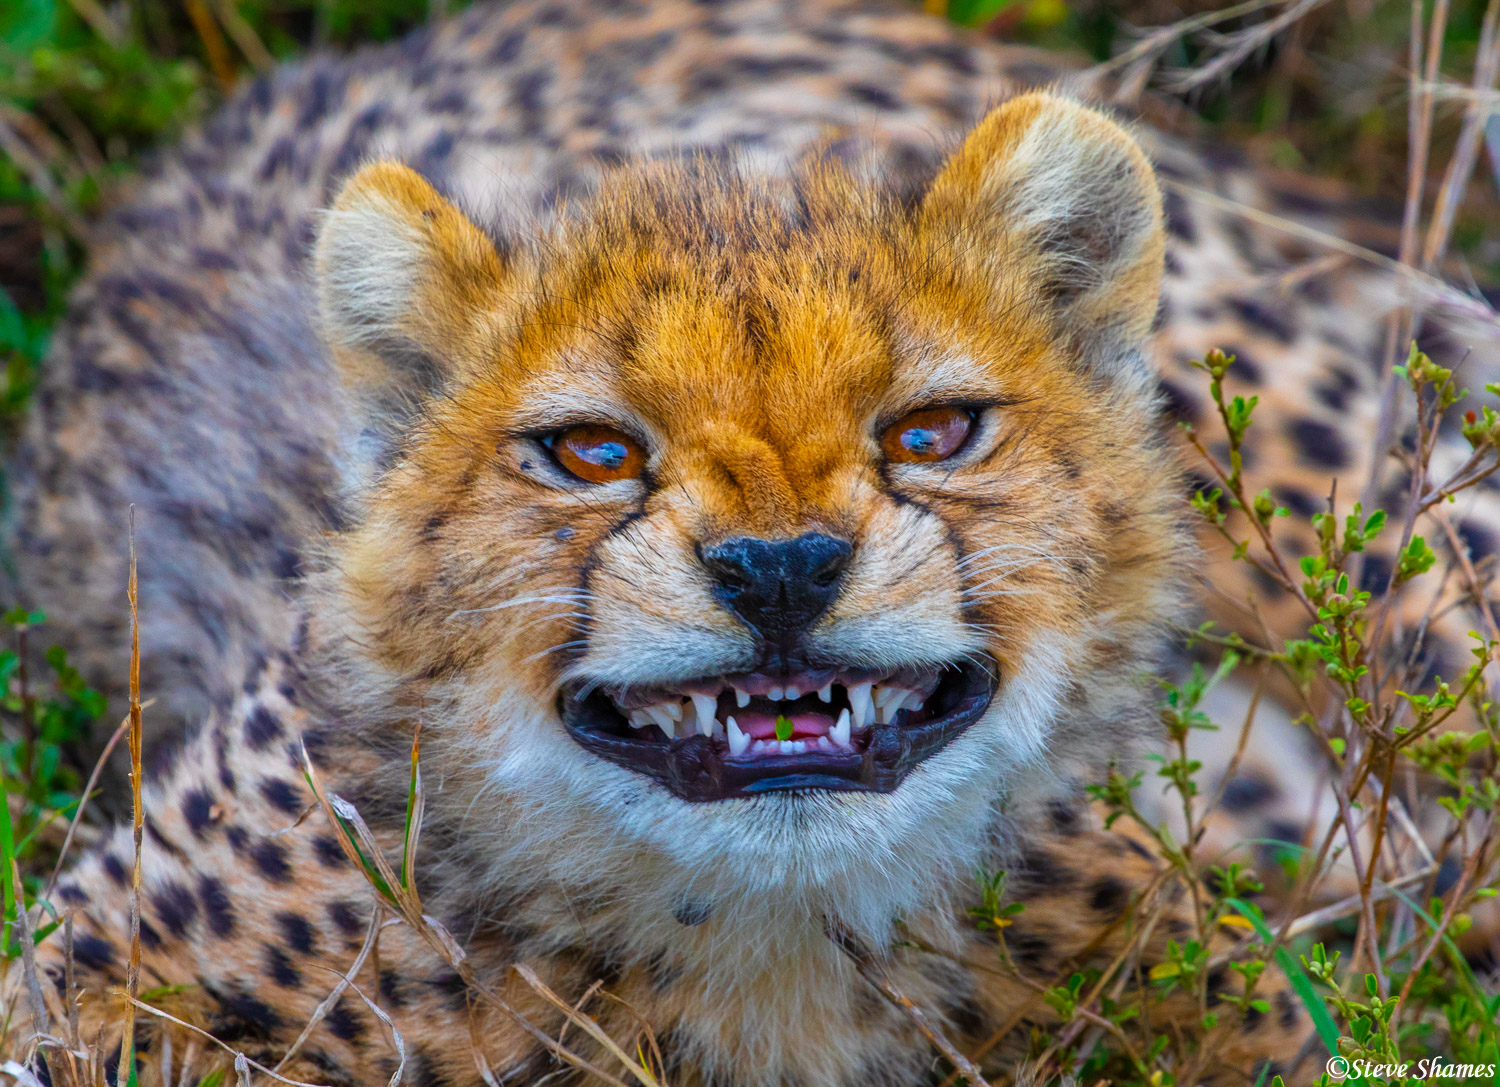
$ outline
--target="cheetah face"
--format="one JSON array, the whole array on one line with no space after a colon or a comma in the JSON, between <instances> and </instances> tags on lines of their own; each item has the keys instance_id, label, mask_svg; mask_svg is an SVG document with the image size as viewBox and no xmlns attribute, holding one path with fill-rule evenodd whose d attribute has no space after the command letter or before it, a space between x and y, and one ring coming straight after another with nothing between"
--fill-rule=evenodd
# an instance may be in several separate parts
<instances>
[{"instance_id":1,"label":"cheetah face","mask_svg":"<svg viewBox=\"0 0 1500 1087\"><path fill-rule=\"evenodd\" d=\"M834 858L850 872L915 873L921 864L888 865L892 849L932 853L986 813L1047 750L1102 742L1064 716L1121 712L1165 608L1177 550L1173 476L1155 445L1141 347L1155 309L1162 254L1160 207L1148 165L1128 137L1100 115L1044 95L1004 105L976 130L914 208L820 160L765 181L703 164L639 166L605 178L592 205L536 243L500 247L407 168L377 163L351 179L325 222L317 253L323 329L354 400L353 472L363 518L337 545L337 615L348 620L350 650L389 679L381 704L424 708L423 757L436 759L467 814L485 789L533 806L558 797L550 827L578 826L580 856L598 849L605 817L684 860L764 847L767 871L792 854Z\"/></svg>"}]
</instances>

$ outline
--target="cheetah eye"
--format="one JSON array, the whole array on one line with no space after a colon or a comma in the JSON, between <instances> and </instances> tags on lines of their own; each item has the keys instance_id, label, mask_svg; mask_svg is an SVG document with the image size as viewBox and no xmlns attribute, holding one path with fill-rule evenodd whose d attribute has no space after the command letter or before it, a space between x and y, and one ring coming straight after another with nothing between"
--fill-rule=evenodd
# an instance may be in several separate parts
<instances>
[{"instance_id":1,"label":"cheetah eye","mask_svg":"<svg viewBox=\"0 0 1500 1087\"><path fill-rule=\"evenodd\" d=\"M966 443L974 425L974 412L965 408L948 406L923 409L910 413L887 428L881 436L881 445L887 459L894 463L928 463L946 460L956 454Z\"/></svg>"},{"instance_id":2,"label":"cheetah eye","mask_svg":"<svg viewBox=\"0 0 1500 1087\"><path fill-rule=\"evenodd\" d=\"M570 427L547 435L541 441L562 468L583 481L598 484L638 478L642 474L645 457L641 446L632 438L618 430L606 426L586 424Z\"/></svg>"}]
</instances>

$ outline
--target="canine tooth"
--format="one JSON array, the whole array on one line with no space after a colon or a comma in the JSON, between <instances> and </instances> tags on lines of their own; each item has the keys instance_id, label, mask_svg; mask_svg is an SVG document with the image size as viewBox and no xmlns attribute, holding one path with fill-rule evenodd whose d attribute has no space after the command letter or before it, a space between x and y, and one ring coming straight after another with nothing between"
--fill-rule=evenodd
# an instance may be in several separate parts
<instances>
[{"instance_id":1,"label":"canine tooth","mask_svg":"<svg viewBox=\"0 0 1500 1087\"><path fill-rule=\"evenodd\" d=\"M713 696L705 694L692 694L691 699L696 716L697 729L699 734L707 736L713 733L717 709L717 699Z\"/></svg>"},{"instance_id":2,"label":"canine tooth","mask_svg":"<svg viewBox=\"0 0 1500 1087\"><path fill-rule=\"evenodd\" d=\"M833 744L839 747L849 747L851 734L851 717L849 709L845 708L841 712L837 721L828 734L828 737Z\"/></svg>"},{"instance_id":3,"label":"canine tooth","mask_svg":"<svg viewBox=\"0 0 1500 1087\"><path fill-rule=\"evenodd\" d=\"M749 704L751 696L746 691L736 688L735 691L738 708L745 708Z\"/></svg>"},{"instance_id":4,"label":"canine tooth","mask_svg":"<svg viewBox=\"0 0 1500 1087\"><path fill-rule=\"evenodd\" d=\"M646 707L646 712L654 723L664 732L668 739L675 739L676 723L669 714L663 704Z\"/></svg>"},{"instance_id":5,"label":"canine tooth","mask_svg":"<svg viewBox=\"0 0 1500 1087\"><path fill-rule=\"evenodd\" d=\"M862 728L869 724L874 715L871 694L872 684L867 682L853 685L848 690L849 699L854 728Z\"/></svg>"},{"instance_id":6,"label":"canine tooth","mask_svg":"<svg viewBox=\"0 0 1500 1087\"><path fill-rule=\"evenodd\" d=\"M831 702L832 692L832 681L822 687L818 692L818 697L822 702L827 703Z\"/></svg>"},{"instance_id":7,"label":"canine tooth","mask_svg":"<svg viewBox=\"0 0 1500 1087\"><path fill-rule=\"evenodd\" d=\"M727 739L731 755L741 755L750 747L751 738L740 730L733 715L727 717L726 723Z\"/></svg>"},{"instance_id":8,"label":"canine tooth","mask_svg":"<svg viewBox=\"0 0 1500 1087\"><path fill-rule=\"evenodd\" d=\"M628 720L631 728L638 729L646 727L652 722L649 716L640 709L629 711Z\"/></svg>"}]
</instances>

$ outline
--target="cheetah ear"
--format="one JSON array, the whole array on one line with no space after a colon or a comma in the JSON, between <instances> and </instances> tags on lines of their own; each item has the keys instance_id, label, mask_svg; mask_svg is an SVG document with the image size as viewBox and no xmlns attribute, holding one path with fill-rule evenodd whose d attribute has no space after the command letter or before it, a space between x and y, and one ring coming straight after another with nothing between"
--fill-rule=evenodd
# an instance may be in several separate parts
<instances>
[{"instance_id":1,"label":"cheetah ear","mask_svg":"<svg viewBox=\"0 0 1500 1087\"><path fill-rule=\"evenodd\" d=\"M936 178L922 205L923 222L947 230L990 279L1031 286L1055 316L1056 326L1084 365L1112 377L1138 380L1146 373L1141 348L1158 307L1165 244L1160 194L1152 168L1138 144L1124 129L1098 112L1052 94L1034 93L1015 98L989 113Z\"/></svg>"},{"instance_id":2,"label":"cheetah ear","mask_svg":"<svg viewBox=\"0 0 1500 1087\"><path fill-rule=\"evenodd\" d=\"M369 431L392 445L424 401L461 375L466 363L484 356L480 339L503 301L508 269L491 239L417 173L404 165L383 160L364 167L348 180L322 222L316 248L316 276L322 329L345 385L358 402Z\"/></svg>"}]
</instances>

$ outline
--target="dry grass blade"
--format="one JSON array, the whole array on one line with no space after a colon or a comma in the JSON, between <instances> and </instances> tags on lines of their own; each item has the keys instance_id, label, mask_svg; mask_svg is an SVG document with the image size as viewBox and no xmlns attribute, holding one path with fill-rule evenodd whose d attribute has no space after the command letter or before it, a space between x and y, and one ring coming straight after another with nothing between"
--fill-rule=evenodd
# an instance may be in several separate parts
<instances>
[{"instance_id":1,"label":"dry grass blade","mask_svg":"<svg viewBox=\"0 0 1500 1087\"><path fill-rule=\"evenodd\" d=\"M1124 69L1126 73L1114 100L1123 103L1134 102L1144 88L1151 72L1161 53L1179 39L1221 22L1253 13L1274 5L1278 0L1247 0L1222 10L1201 13L1153 30L1133 46L1089 69L1086 75L1092 77L1107 75Z\"/></svg>"},{"instance_id":2,"label":"dry grass blade","mask_svg":"<svg viewBox=\"0 0 1500 1087\"><path fill-rule=\"evenodd\" d=\"M515 964L512 969L537 993L564 1013L569 1023L575 1024L602 1045L621 1062L644 1087L659 1087L660 1081L647 1069L628 1055L592 1018L575 1009L548 987L530 967L524 964Z\"/></svg>"},{"instance_id":3,"label":"dry grass blade","mask_svg":"<svg viewBox=\"0 0 1500 1087\"><path fill-rule=\"evenodd\" d=\"M35 950L28 911L25 906L26 898L18 866L12 857L9 876L15 892L17 937L22 952L23 978L27 991L35 1031L40 1031L51 1022L47 1007L39 982L36 965Z\"/></svg>"},{"instance_id":4,"label":"dry grass blade","mask_svg":"<svg viewBox=\"0 0 1500 1087\"><path fill-rule=\"evenodd\" d=\"M1380 253L1297 221L1244 204L1210 191L1161 176L1158 181L1162 187L1284 234L1302 239L1391 273L1407 286L1413 299L1420 299L1429 305L1443 305L1459 315L1488 324L1496 320L1496 311L1481 299L1472 297L1440 279Z\"/></svg>"},{"instance_id":5,"label":"dry grass blade","mask_svg":"<svg viewBox=\"0 0 1500 1087\"><path fill-rule=\"evenodd\" d=\"M1437 265L1447 248L1457 211L1471 180L1486 122L1494 107L1484 99L1485 93L1491 91L1500 72L1500 36L1497 32L1497 22L1500 18L1500 0L1490 0L1484 16L1471 86L1473 95L1468 102L1462 127L1434 207L1422 256L1422 268L1430 273ZM1435 98L1436 89L1429 86L1423 92Z\"/></svg>"},{"instance_id":6,"label":"dry grass blade","mask_svg":"<svg viewBox=\"0 0 1500 1087\"><path fill-rule=\"evenodd\" d=\"M291 1061L319 1024L331 1010L345 990L352 984L350 979L357 977L375 946L385 913L377 894L372 905L371 920L363 944L350 966L326 998L319 1003L301 1032L277 1064L274 1071L279 1072Z\"/></svg>"},{"instance_id":7,"label":"dry grass blade","mask_svg":"<svg viewBox=\"0 0 1500 1087\"><path fill-rule=\"evenodd\" d=\"M1222 40L1223 50L1212 60L1198 68L1175 71L1162 81L1164 88L1174 93L1188 93L1225 78L1254 52L1265 46L1276 36L1329 0L1300 0L1293 7L1262 24L1234 34L1224 36Z\"/></svg>"},{"instance_id":8,"label":"dry grass blade","mask_svg":"<svg viewBox=\"0 0 1500 1087\"><path fill-rule=\"evenodd\" d=\"M352 976L358 971L352 970L345 974L339 975L341 988L351 989L365 1003L367 1007L388 1029L398 1057L398 1062L387 1087L395 1087L399 1084L408 1061L404 1038L388 1014L367 996L360 987L352 981Z\"/></svg>"},{"instance_id":9,"label":"dry grass blade","mask_svg":"<svg viewBox=\"0 0 1500 1087\"><path fill-rule=\"evenodd\" d=\"M120 1053L120 1081L134 1080L135 1006L138 1002L141 952L140 923L140 903L143 867L144 810L142 796L142 708L140 698L140 654L137 563L134 534L134 509L132 505L129 520L129 566L127 592L131 623L129 678L129 741L132 806L133 860L130 896L130 952L126 980L126 991L129 1002L125 1016Z\"/></svg>"},{"instance_id":10,"label":"dry grass blade","mask_svg":"<svg viewBox=\"0 0 1500 1087\"><path fill-rule=\"evenodd\" d=\"M71 820L42 898L50 899L62 872L64 863L90 797L96 788L103 769L121 738L127 734L131 726L131 717L127 714L110 738L95 763ZM150 705L149 701L142 704L143 709Z\"/></svg>"},{"instance_id":11,"label":"dry grass blade","mask_svg":"<svg viewBox=\"0 0 1500 1087\"><path fill-rule=\"evenodd\" d=\"M991 1087L970 1059L959 1050L912 1000L904 994L862 942L836 919L830 919L826 927L829 938L853 964L859 974L889 1002L904 1013L928 1041L947 1059L958 1075L967 1080L972 1087Z\"/></svg>"},{"instance_id":12,"label":"dry grass blade","mask_svg":"<svg viewBox=\"0 0 1500 1087\"><path fill-rule=\"evenodd\" d=\"M466 959L465 952L444 926L422 912L420 899L414 887L403 887L397 880L377 840L353 805L326 790L304 746L302 750L304 773L329 822L338 832L335 836L346 856L357 869L364 872L377 892L396 909L402 920L421 936L460 976L468 987L485 1001L509 1017L531 1036L561 1060L615 1087L629 1087L626 1083L563 1045L536 1026L530 1019L478 979ZM345 829L345 825L354 827L354 834L364 846L363 852Z\"/></svg>"},{"instance_id":13,"label":"dry grass blade","mask_svg":"<svg viewBox=\"0 0 1500 1087\"><path fill-rule=\"evenodd\" d=\"M131 997L131 1003L135 1008L172 1024L219 1047L234 1058L236 1069L242 1061L247 1069L253 1069L279 1083L285 1084L289 1087L328 1087L286 1078L250 1059L242 1053L215 1037L207 1031L139 1000Z\"/></svg>"}]
</instances>

